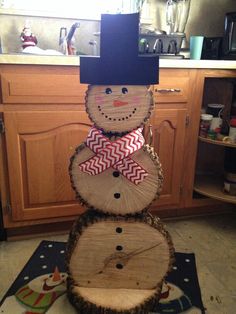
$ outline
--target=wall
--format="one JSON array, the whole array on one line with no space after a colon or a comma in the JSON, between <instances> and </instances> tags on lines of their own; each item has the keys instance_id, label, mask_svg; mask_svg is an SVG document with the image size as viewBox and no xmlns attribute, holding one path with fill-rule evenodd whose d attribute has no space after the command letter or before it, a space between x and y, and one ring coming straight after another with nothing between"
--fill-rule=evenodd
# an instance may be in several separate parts
<instances>
[{"instance_id":1,"label":"wall","mask_svg":"<svg viewBox=\"0 0 236 314\"><path fill-rule=\"evenodd\" d=\"M188 40L190 35L202 35L208 37L213 37L222 36L224 32L224 18L226 12L236 11L236 0L191 0L189 16L185 30ZM165 19L165 14L166 0L149 0L150 2L152 18L155 26L162 29L166 30Z\"/></svg>"},{"instance_id":2,"label":"wall","mask_svg":"<svg viewBox=\"0 0 236 314\"><path fill-rule=\"evenodd\" d=\"M43 49L53 49L58 50L59 32L61 27L66 27L69 29L76 20L68 19L33 17L28 17L12 15L0 15L0 35L2 39L3 47L3 52L20 52L21 50L20 34L24 26L26 17L30 22L32 30L37 37L38 41L38 46ZM224 31L224 17L226 12L236 11L236 0L191 0L191 4L189 17L185 31L188 39L190 35L218 36L222 36ZM81 21L80 28L76 30L76 47L78 51L90 54L93 48L88 44L90 40L97 40L97 38L92 34L99 31L99 21L86 21L85 20ZM166 0L148 0L151 5L151 14L154 26L165 30L165 12Z\"/></svg>"},{"instance_id":3,"label":"wall","mask_svg":"<svg viewBox=\"0 0 236 314\"><path fill-rule=\"evenodd\" d=\"M20 35L25 23L26 18L30 23L32 32L36 35L38 42L38 47L42 49L51 49L58 50L60 28L65 26L69 30L73 23L77 22L77 20L71 19L48 18L42 17L37 17L10 15L0 15L0 35L2 39L3 53L14 53L21 52L21 46ZM97 21L92 21L80 20L80 27L76 30L75 35L76 50L90 55L92 48L89 44L89 40L98 40L93 34L100 30L100 23Z\"/></svg>"}]
</instances>

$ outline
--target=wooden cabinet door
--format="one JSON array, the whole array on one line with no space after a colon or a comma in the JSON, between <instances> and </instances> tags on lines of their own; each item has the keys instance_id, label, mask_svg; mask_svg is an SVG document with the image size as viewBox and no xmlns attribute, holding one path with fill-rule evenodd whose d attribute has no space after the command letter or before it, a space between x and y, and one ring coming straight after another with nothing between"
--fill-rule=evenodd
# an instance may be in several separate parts
<instances>
[{"instance_id":1,"label":"wooden cabinet door","mask_svg":"<svg viewBox=\"0 0 236 314\"><path fill-rule=\"evenodd\" d=\"M180 201L180 194L182 177L184 149L185 130L186 118L186 109L156 109L151 120L153 136L153 146L160 159L163 168L164 180L163 188L159 199L154 204L155 208L163 205L177 205Z\"/></svg>"},{"instance_id":2,"label":"wooden cabinet door","mask_svg":"<svg viewBox=\"0 0 236 314\"><path fill-rule=\"evenodd\" d=\"M9 177L10 189L10 200L12 211L12 221L19 221L76 215L82 211L81 207L75 199L75 194L71 187L70 179L68 169L71 155L74 153L76 147L85 140L91 123L84 111L38 111L28 112L6 112L4 116L6 131L7 155Z\"/></svg>"}]
</instances>

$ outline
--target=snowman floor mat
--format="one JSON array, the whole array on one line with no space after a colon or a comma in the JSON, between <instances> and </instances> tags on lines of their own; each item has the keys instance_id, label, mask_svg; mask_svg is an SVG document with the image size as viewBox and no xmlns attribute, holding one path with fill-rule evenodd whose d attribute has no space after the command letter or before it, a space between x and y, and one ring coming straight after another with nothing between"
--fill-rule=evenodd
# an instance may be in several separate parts
<instances>
[{"instance_id":1,"label":"snowman floor mat","mask_svg":"<svg viewBox=\"0 0 236 314\"><path fill-rule=\"evenodd\" d=\"M59 314L65 313L72 314L76 314L76 311L67 299L66 292L66 288L65 257L66 243L62 242L42 241L14 282L0 303L0 313L11 314L38 314L36 313ZM205 313L201 297L196 268L195 257L193 253L177 253L175 255L175 261L172 272L166 278L162 291L160 301L158 307L152 310L152 313L163 313L176 314L180 313L203 314Z\"/></svg>"}]
</instances>

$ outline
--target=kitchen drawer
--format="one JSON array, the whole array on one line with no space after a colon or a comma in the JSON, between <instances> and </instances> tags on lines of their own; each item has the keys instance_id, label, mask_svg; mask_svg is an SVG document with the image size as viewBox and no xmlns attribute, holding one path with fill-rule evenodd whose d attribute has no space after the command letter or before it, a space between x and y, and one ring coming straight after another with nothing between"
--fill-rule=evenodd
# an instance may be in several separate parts
<instances>
[{"instance_id":1,"label":"kitchen drawer","mask_svg":"<svg viewBox=\"0 0 236 314\"><path fill-rule=\"evenodd\" d=\"M42 73L2 73L1 76L2 102L6 104L25 104L29 103L34 104L52 103L56 104L65 103L63 104L80 103L84 104L85 93L88 85L80 84L80 80L79 73L75 74L57 74L45 73L42 69Z\"/></svg>"},{"instance_id":2,"label":"kitchen drawer","mask_svg":"<svg viewBox=\"0 0 236 314\"><path fill-rule=\"evenodd\" d=\"M179 77L181 76L164 76L160 75L160 80L158 85L154 85L153 90L154 100L156 104L161 103L183 103L188 101L189 93L189 77L187 76Z\"/></svg>"}]
</instances>

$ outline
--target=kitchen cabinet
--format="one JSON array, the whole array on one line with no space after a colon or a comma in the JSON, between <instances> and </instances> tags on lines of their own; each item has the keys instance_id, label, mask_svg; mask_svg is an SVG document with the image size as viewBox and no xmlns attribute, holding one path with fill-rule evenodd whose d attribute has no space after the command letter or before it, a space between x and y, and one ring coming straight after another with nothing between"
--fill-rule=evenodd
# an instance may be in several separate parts
<instances>
[{"instance_id":1,"label":"kitchen cabinet","mask_svg":"<svg viewBox=\"0 0 236 314\"><path fill-rule=\"evenodd\" d=\"M188 126L188 120L189 116L188 112L189 92L191 78L188 70L161 69L159 84L153 86L153 92L155 105L155 109L151 118L150 123L152 125L153 141L153 145L159 157L163 169L164 179L163 188L160 197L153 205L154 210L161 208L166 205L167 207L173 206L178 207L180 206L182 186L182 176L184 157L184 146L186 133L186 129Z\"/></svg>"},{"instance_id":2,"label":"kitchen cabinet","mask_svg":"<svg viewBox=\"0 0 236 314\"><path fill-rule=\"evenodd\" d=\"M61 222L73 219L84 210L75 199L75 194L71 187L68 169L71 156L74 152L76 147L85 140L91 123L84 109L84 99L87 86L80 84L78 67L68 67L12 65L0 65L1 83L1 109L4 128L1 135L1 156L0 160L3 171L1 175L1 200L3 211L4 228L8 229L51 222Z\"/></svg>"},{"instance_id":3,"label":"kitchen cabinet","mask_svg":"<svg viewBox=\"0 0 236 314\"><path fill-rule=\"evenodd\" d=\"M78 214L83 210L75 200L75 195L71 187L70 180L68 172L70 157L79 143L82 143L86 138L90 125L85 112L81 111L59 111L55 112L51 111L46 111L20 112L14 111L4 113L4 119L6 131L6 143L11 205L12 217L12 221L21 221L74 215Z\"/></svg>"},{"instance_id":4,"label":"kitchen cabinet","mask_svg":"<svg viewBox=\"0 0 236 314\"><path fill-rule=\"evenodd\" d=\"M217 71L204 73L204 86L202 104L202 110L206 110L207 104L216 103L224 104L222 131L224 133L225 141L214 139L205 138L200 136L198 138L198 148L196 160L196 167L194 187L194 191L201 195L214 199L233 204L236 204L236 195L231 195L224 191L224 184L226 172L225 169L225 149L236 149L236 144L227 141L228 129L228 124L226 121L230 121L231 111L231 105L236 95L236 75L235 71L222 71Z\"/></svg>"},{"instance_id":5,"label":"kitchen cabinet","mask_svg":"<svg viewBox=\"0 0 236 314\"><path fill-rule=\"evenodd\" d=\"M21 65L1 64L0 69L1 94L0 117L2 124L0 140L1 192L1 199L4 227L9 235L20 230L32 226L32 229L44 231L46 227L73 221L84 209L75 199L75 194L71 187L68 171L69 161L75 149L86 137L91 123L85 111L84 102L87 86L80 83L78 66ZM146 129L152 131L152 136L147 135L147 141L151 141L160 158L164 173L164 185L160 198L152 203L151 210L162 217L167 217L200 213L205 213L206 204L214 212L216 202L208 198L203 200L195 199L193 194L195 178L195 165L197 153L199 120L204 87L205 75L215 75L215 70L210 71L193 69L160 69L160 83L150 87L153 92L155 107ZM236 77L235 71L216 71L218 75Z\"/></svg>"},{"instance_id":6,"label":"kitchen cabinet","mask_svg":"<svg viewBox=\"0 0 236 314\"><path fill-rule=\"evenodd\" d=\"M186 123L186 109L156 109L152 118L153 146L159 157L162 165L164 178L163 188L159 199L154 204L154 206L171 205L179 205L181 193L184 149L184 143Z\"/></svg>"}]
</instances>

